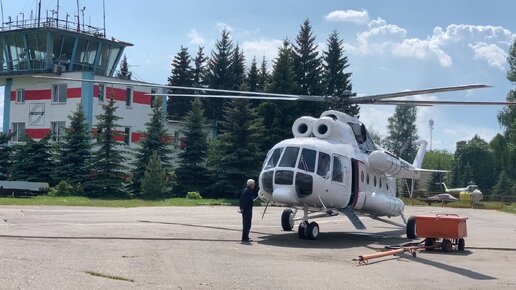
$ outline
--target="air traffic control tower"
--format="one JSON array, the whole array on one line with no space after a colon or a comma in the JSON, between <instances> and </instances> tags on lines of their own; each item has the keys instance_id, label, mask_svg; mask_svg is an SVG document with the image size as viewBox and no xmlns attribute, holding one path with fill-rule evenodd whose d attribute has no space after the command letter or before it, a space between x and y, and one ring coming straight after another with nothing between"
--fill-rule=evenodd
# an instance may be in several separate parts
<instances>
[{"instance_id":1,"label":"air traffic control tower","mask_svg":"<svg viewBox=\"0 0 516 290\"><path fill-rule=\"evenodd\" d=\"M0 29L0 85L4 85L4 106L3 133L12 133L11 143L20 142L26 136L36 140L43 138L50 132L54 133L55 139L59 139L69 122L68 116L76 109L78 102L82 103L90 127L95 131L95 116L101 112L101 106L107 96L112 95L120 109L116 112L123 118L120 122L126 134L125 140L128 146L139 139L138 131L143 131L144 125L151 111L151 98L148 94L156 91L142 87L140 82L134 82L134 86L116 86L99 83L34 78L33 75L60 76L70 78L110 80L113 76L126 47L133 44L106 37L105 30L91 26L53 18L13 21L5 22Z\"/></svg>"}]
</instances>

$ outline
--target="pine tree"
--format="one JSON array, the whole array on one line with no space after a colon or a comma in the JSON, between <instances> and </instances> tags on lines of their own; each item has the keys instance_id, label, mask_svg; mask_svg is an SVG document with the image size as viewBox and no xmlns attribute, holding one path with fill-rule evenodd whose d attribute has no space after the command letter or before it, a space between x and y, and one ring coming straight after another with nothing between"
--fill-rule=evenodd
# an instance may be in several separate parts
<instances>
[{"instance_id":1,"label":"pine tree","mask_svg":"<svg viewBox=\"0 0 516 290\"><path fill-rule=\"evenodd\" d=\"M36 182L47 182L51 185L54 185L55 183L50 174L54 166L52 159L52 147L50 143L50 134L38 141L35 141L28 137L24 139L24 143L15 146L15 152L13 158L13 163L11 169L11 175L9 179L10 180Z\"/></svg>"},{"instance_id":2,"label":"pine tree","mask_svg":"<svg viewBox=\"0 0 516 290\"><path fill-rule=\"evenodd\" d=\"M300 116L299 107L300 103L288 101L266 101L261 103L258 110L263 119L263 124L267 133L263 139L261 147L263 151L270 149L273 145L282 140L292 136L291 127L294 120ZM279 49L277 58L273 62L273 70L267 92L290 94L296 92L296 87L292 49L288 40L284 40L283 45Z\"/></svg>"},{"instance_id":3,"label":"pine tree","mask_svg":"<svg viewBox=\"0 0 516 290\"><path fill-rule=\"evenodd\" d=\"M258 91L259 81L259 73L256 61L256 57L254 57L247 75L247 86L250 92L256 92Z\"/></svg>"},{"instance_id":4,"label":"pine tree","mask_svg":"<svg viewBox=\"0 0 516 290\"><path fill-rule=\"evenodd\" d=\"M506 171L501 171L497 179L497 181L494 187L493 188L493 193L499 195L505 195L514 194L513 189L513 184L512 182L507 175Z\"/></svg>"},{"instance_id":5,"label":"pine tree","mask_svg":"<svg viewBox=\"0 0 516 290\"><path fill-rule=\"evenodd\" d=\"M358 116L360 107L358 105L349 103L349 97L351 97L352 86L350 78L351 78L351 74L344 71L349 67L348 58L344 55L343 44L343 40L339 39L339 34L334 30L330 35L327 42L328 50L323 52L324 57L323 86L323 91L325 95L339 97L332 100L331 105L332 109L341 111L352 116Z\"/></svg>"},{"instance_id":6,"label":"pine tree","mask_svg":"<svg viewBox=\"0 0 516 290\"><path fill-rule=\"evenodd\" d=\"M233 85L232 89L235 90L240 90L245 81L245 59L242 49L241 51L238 44L237 44L233 52L231 64L231 68L233 75L234 80L233 81Z\"/></svg>"},{"instance_id":7,"label":"pine tree","mask_svg":"<svg viewBox=\"0 0 516 290\"><path fill-rule=\"evenodd\" d=\"M8 145L8 142L10 138L9 134L0 133L0 180L4 180L8 178L9 170L10 172L11 163L12 151L12 147Z\"/></svg>"},{"instance_id":8,"label":"pine tree","mask_svg":"<svg viewBox=\"0 0 516 290\"><path fill-rule=\"evenodd\" d=\"M124 185L126 178L126 166L122 165L126 159L123 153L119 147L124 144L117 140L124 136L116 129L120 127L116 122L122 118L116 115L116 110L114 97L112 94L108 101L102 105L103 113L97 116L97 140L96 149L93 153L92 162L92 179L85 186L86 195L93 197L127 197L127 193L124 189Z\"/></svg>"},{"instance_id":9,"label":"pine tree","mask_svg":"<svg viewBox=\"0 0 516 290\"><path fill-rule=\"evenodd\" d=\"M258 80L257 91L261 92L265 92L270 82L271 77L268 71L267 66L267 62L264 55L260 68Z\"/></svg>"},{"instance_id":10,"label":"pine tree","mask_svg":"<svg viewBox=\"0 0 516 290\"><path fill-rule=\"evenodd\" d=\"M214 89L224 89L229 90L234 89L235 79L233 63L233 55L234 51L233 47L233 43L230 37L230 32L225 28L222 32L221 39L216 41L215 49L211 51L211 56L208 62L208 67L206 75L206 79L208 87ZM225 100L221 98L206 98L203 105L205 109L205 116L211 120L221 120Z\"/></svg>"},{"instance_id":11,"label":"pine tree","mask_svg":"<svg viewBox=\"0 0 516 290\"><path fill-rule=\"evenodd\" d=\"M62 141L58 146L56 157L56 168L53 173L55 180L59 181L63 180L71 184L85 183L90 178L90 161L92 154L92 138L82 105L79 103L75 111L68 117L70 121L70 126L65 130L65 134Z\"/></svg>"},{"instance_id":12,"label":"pine tree","mask_svg":"<svg viewBox=\"0 0 516 290\"><path fill-rule=\"evenodd\" d=\"M145 124L146 128L143 140L139 142L135 154L132 173L132 182L129 187L131 192L136 195L141 188L141 182L148 164L153 152L157 152L158 156L162 162L164 170L167 171L171 168L171 157L172 151L170 146L171 142L171 137L167 132L163 109L156 105L161 103L161 101L158 97L155 101L156 103L152 110L149 121Z\"/></svg>"},{"instance_id":13,"label":"pine tree","mask_svg":"<svg viewBox=\"0 0 516 290\"><path fill-rule=\"evenodd\" d=\"M249 100L241 99L232 99L224 109L224 121L221 122L221 133L216 140L212 141L209 152L208 164L216 181L213 185L213 189L212 194L218 197L225 196L234 198L238 197L240 191L245 185L246 178L257 178L260 172L262 153L259 147L259 142L263 135L263 128L261 124L261 120L254 109L250 105Z\"/></svg>"},{"instance_id":14,"label":"pine tree","mask_svg":"<svg viewBox=\"0 0 516 290\"><path fill-rule=\"evenodd\" d=\"M206 84L206 62L208 59L204 54L203 47L199 47L197 54L194 60L194 65L193 76L194 86L197 87L204 87Z\"/></svg>"},{"instance_id":15,"label":"pine tree","mask_svg":"<svg viewBox=\"0 0 516 290\"><path fill-rule=\"evenodd\" d=\"M168 79L168 85L172 86L193 87L195 82L194 77L194 72L191 66L191 59L187 47L182 47L172 62L172 68L171 75ZM190 109L190 98L186 97L170 97L167 102L167 112L170 117L182 119ZM169 91L169 93L184 94L189 94L193 92L189 90L174 89Z\"/></svg>"},{"instance_id":16,"label":"pine tree","mask_svg":"<svg viewBox=\"0 0 516 290\"><path fill-rule=\"evenodd\" d=\"M154 151L151 156L145 171L141 185L141 189L142 197L146 199L158 199L163 197L167 187L166 180L167 177L158 154L157 151Z\"/></svg>"},{"instance_id":17,"label":"pine tree","mask_svg":"<svg viewBox=\"0 0 516 290\"><path fill-rule=\"evenodd\" d=\"M508 173L508 177L516 183L516 106L506 106L498 115L498 120L500 124L505 130L504 134L507 144L507 154L508 158L504 170ZM514 86L516 83L516 39L511 47L507 60L509 64L509 69L507 73L507 78ZM506 101L510 102L516 102L516 89L511 89L507 95Z\"/></svg>"},{"instance_id":18,"label":"pine tree","mask_svg":"<svg viewBox=\"0 0 516 290\"><path fill-rule=\"evenodd\" d=\"M315 36L313 36L312 29L308 19L301 25L299 33L293 46L293 55L295 71L295 79L297 83L297 93L304 95L322 95L323 91L322 82L322 69L323 71L322 61L318 51L318 46L315 41ZM323 103L314 103L312 102L308 104L305 102L304 104L300 104L299 107L301 115L306 115L319 116L322 111L328 106Z\"/></svg>"},{"instance_id":19,"label":"pine tree","mask_svg":"<svg viewBox=\"0 0 516 290\"><path fill-rule=\"evenodd\" d=\"M132 78L132 73L129 69L129 67L126 55L125 54L120 65L120 69L117 72L116 77L119 78L127 80L131 80Z\"/></svg>"},{"instance_id":20,"label":"pine tree","mask_svg":"<svg viewBox=\"0 0 516 290\"><path fill-rule=\"evenodd\" d=\"M180 140L181 149L178 155L178 168L176 169L177 185L174 190L180 195L185 196L186 192L193 191L204 193L210 181L208 172L206 168L206 160L208 148L207 136L203 129L205 122L203 115L202 104L199 99L193 99L191 106L191 111L186 115L184 128L180 132L182 136Z\"/></svg>"},{"instance_id":21,"label":"pine tree","mask_svg":"<svg viewBox=\"0 0 516 290\"><path fill-rule=\"evenodd\" d=\"M416 124L417 114L417 109L412 106L396 106L394 115L388 119L388 135L385 139L383 145L390 151L406 161L410 162L414 159L417 152L417 147L415 143L418 139Z\"/></svg>"}]
</instances>

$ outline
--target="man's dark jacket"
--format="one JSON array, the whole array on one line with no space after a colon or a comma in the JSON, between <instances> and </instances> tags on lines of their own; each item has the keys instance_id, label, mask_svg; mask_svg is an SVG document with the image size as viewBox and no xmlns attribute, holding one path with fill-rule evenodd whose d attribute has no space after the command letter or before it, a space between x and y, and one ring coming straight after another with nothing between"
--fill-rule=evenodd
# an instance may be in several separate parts
<instances>
[{"instance_id":1,"label":"man's dark jacket","mask_svg":"<svg viewBox=\"0 0 516 290\"><path fill-rule=\"evenodd\" d=\"M244 212L252 211L253 205L253 197L254 193L252 189L249 187L247 187L243 192L240 198L240 209L243 213Z\"/></svg>"}]
</instances>

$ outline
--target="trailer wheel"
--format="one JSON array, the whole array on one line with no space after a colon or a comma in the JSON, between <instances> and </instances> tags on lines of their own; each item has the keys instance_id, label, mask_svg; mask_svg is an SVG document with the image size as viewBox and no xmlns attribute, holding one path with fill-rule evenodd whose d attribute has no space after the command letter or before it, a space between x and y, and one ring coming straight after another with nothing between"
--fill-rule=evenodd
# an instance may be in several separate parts
<instances>
[{"instance_id":1,"label":"trailer wheel","mask_svg":"<svg viewBox=\"0 0 516 290\"><path fill-rule=\"evenodd\" d=\"M465 240L462 238L461 237L458 241L458 250L460 251L464 251L465 249Z\"/></svg>"},{"instance_id":2,"label":"trailer wheel","mask_svg":"<svg viewBox=\"0 0 516 290\"><path fill-rule=\"evenodd\" d=\"M408 239L415 239L417 238L416 231L416 221L415 217L411 216L408 220L406 226L406 235Z\"/></svg>"},{"instance_id":3,"label":"trailer wheel","mask_svg":"<svg viewBox=\"0 0 516 290\"><path fill-rule=\"evenodd\" d=\"M443 239L441 246L443 252L450 252L452 250L453 246L450 240L446 239Z\"/></svg>"},{"instance_id":4,"label":"trailer wheel","mask_svg":"<svg viewBox=\"0 0 516 290\"><path fill-rule=\"evenodd\" d=\"M425 241L425 250L428 251L434 251L435 241L435 239L431 238L426 238Z\"/></svg>"}]
</instances>

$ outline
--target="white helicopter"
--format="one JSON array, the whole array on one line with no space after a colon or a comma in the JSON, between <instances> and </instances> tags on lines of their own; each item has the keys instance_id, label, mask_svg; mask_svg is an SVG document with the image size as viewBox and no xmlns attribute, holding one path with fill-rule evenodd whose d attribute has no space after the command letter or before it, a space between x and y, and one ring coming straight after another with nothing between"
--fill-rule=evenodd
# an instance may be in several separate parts
<instances>
[{"instance_id":1,"label":"white helicopter","mask_svg":"<svg viewBox=\"0 0 516 290\"><path fill-rule=\"evenodd\" d=\"M293 229L295 221L300 221L298 228L298 238L315 240L319 235L319 226L313 219L345 214L356 228L361 230L366 228L356 213L391 223L379 217L393 217L400 216L407 227L407 238L415 238L415 221L404 217L404 202L396 196L396 178L419 179L422 172L444 172L440 170L428 170L420 168L426 151L427 142L421 140L415 160L410 163L394 155L373 142L365 126L357 118L338 111L330 110L322 113L319 118L304 116L297 119L292 126L293 138L284 140L275 145L267 154L259 179L260 190L259 197L268 204L273 204L287 207L280 218L283 230L289 231ZM141 82L141 86L222 93L227 95L171 94L151 94L155 96L173 96L199 97L318 101L326 102L342 98L342 101L357 104L381 104L419 106L446 105L514 105L514 102L481 102L393 100L393 98L416 95L484 88L490 86L477 84L435 88L366 96L358 96L350 92L344 96L315 96L250 92L160 85ZM124 85L135 84L121 81L95 80L47 76L33 76L41 78ZM304 212L301 217L295 217L300 209Z\"/></svg>"},{"instance_id":2,"label":"white helicopter","mask_svg":"<svg viewBox=\"0 0 516 290\"><path fill-rule=\"evenodd\" d=\"M444 182L440 183L442 184L444 188L446 193L451 193L470 192L474 192L475 190L479 190L478 186L475 184L470 184L467 186L463 188L448 188L446 184Z\"/></svg>"}]
</instances>

